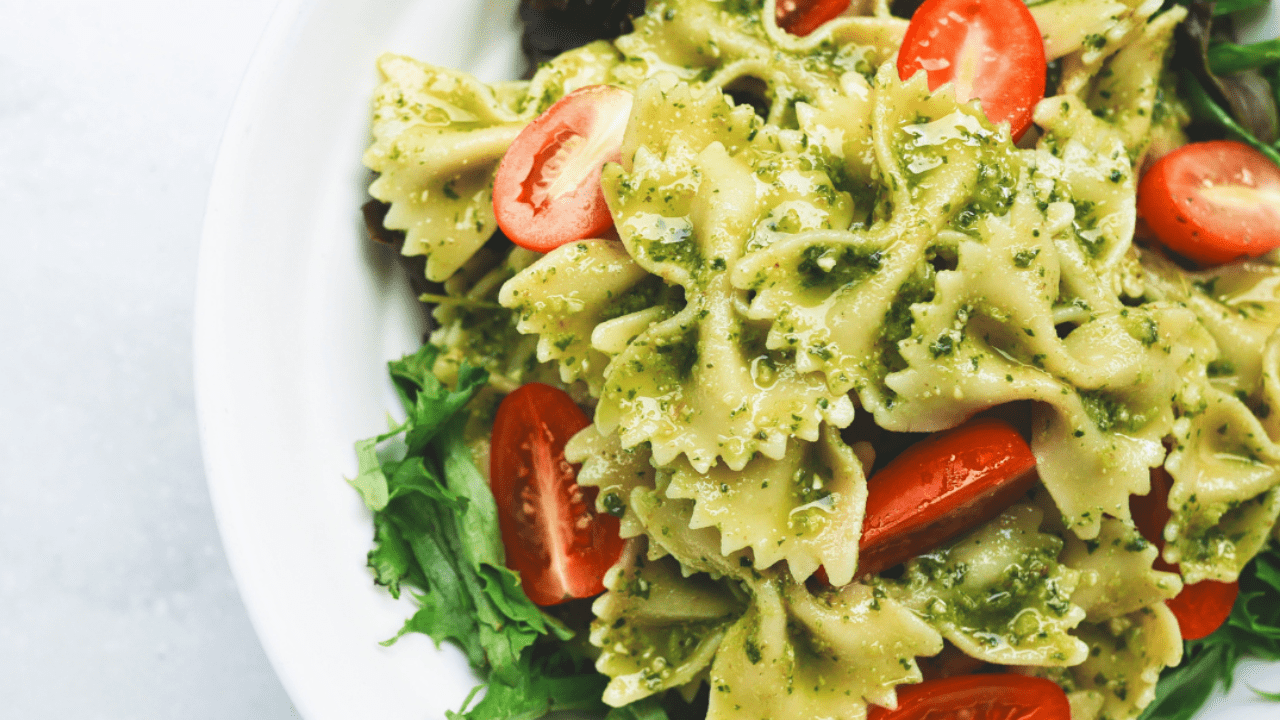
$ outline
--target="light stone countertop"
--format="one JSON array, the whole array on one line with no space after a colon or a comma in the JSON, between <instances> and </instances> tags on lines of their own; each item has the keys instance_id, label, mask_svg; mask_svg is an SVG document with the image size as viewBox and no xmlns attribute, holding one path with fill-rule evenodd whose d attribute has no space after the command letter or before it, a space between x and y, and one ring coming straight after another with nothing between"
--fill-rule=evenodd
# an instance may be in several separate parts
<instances>
[{"instance_id":1,"label":"light stone countertop","mask_svg":"<svg viewBox=\"0 0 1280 720\"><path fill-rule=\"evenodd\" d=\"M242 76L275 0L0 0L0 260L0 611L0 717L24 720L286 719L298 717L260 647L230 574L215 526L202 467L192 389L191 331L197 251L206 196L221 134Z\"/></svg>"}]
</instances>

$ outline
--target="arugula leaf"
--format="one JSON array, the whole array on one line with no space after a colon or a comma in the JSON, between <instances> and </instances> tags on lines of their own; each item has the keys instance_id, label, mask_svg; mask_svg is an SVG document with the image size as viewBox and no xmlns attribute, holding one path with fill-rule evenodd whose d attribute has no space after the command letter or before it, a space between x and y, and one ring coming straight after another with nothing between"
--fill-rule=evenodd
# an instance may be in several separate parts
<instances>
[{"instance_id":1,"label":"arugula leaf","mask_svg":"<svg viewBox=\"0 0 1280 720\"><path fill-rule=\"evenodd\" d=\"M1188 654L1177 668L1164 674L1157 685L1156 697L1143 714L1140 720L1189 720L1197 713L1220 683L1226 691L1230 686L1234 667L1239 658L1238 651L1227 644L1209 646L1199 650L1187 647Z\"/></svg>"},{"instance_id":2,"label":"arugula leaf","mask_svg":"<svg viewBox=\"0 0 1280 720\"><path fill-rule=\"evenodd\" d=\"M1213 41L1208 48L1208 57L1210 69L1216 74L1228 74L1250 69L1261 68L1280 61L1280 38L1244 45L1223 41Z\"/></svg>"},{"instance_id":3,"label":"arugula leaf","mask_svg":"<svg viewBox=\"0 0 1280 720\"><path fill-rule=\"evenodd\" d=\"M1280 166L1280 152L1275 147L1261 142L1255 136L1245 129L1225 110L1214 101L1197 78L1193 74L1183 71L1182 76L1182 87L1193 114L1196 118L1216 125L1264 154L1273 162Z\"/></svg>"},{"instance_id":4,"label":"arugula leaf","mask_svg":"<svg viewBox=\"0 0 1280 720\"><path fill-rule=\"evenodd\" d=\"M375 549L368 554L368 565L374 571L376 584L386 587L393 598L400 598L400 582L409 577L409 584L421 587L426 585L425 579L417 570L411 549L394 523L381 516L375 516L374 524L375 534Z\"/></svg>"},{"instance_id":5,"label":"arugula leaf","mask_svg":"<svg viewBox=\"0 0 1280 720\"><path fill-rule=\"evenodd\" d=\"M355 448L358 461L358 473L356 478L347 482L359 492L366 506L372 510L377 511L385 507L388 501L388 484L377 455L376 448L379 438L371 438L356 442Z\"/></svg>"},{"instance_id":6,"label":"arugula leaf","mask_svg":"<svg viewBox=\"0 0 1280 720\"><path fill-rule=\"evenodd\" d=\"M1268 0L1218 0L1214 3L1213 10L1213 15L1217 17L1230 14L1242 10L1257 7L1267 4Z\"/></svg>"},{"instance_id":7,"label":"arugula leaf","mask_svg":"<svg viewBox=\"0 0 1280 720\"><path fill-rule=\"evenodd\" d=\"M1187 129L1194 139L1202 140L1227 135L1253 146L1280 166L1280 111L1276 108L1280 98L1280 87L1264 73L1276 48L1272 42L1241 46L1230 42L1231 36L1222 29L1230 27L1230 22L1215 24L1215 18L1225 14L1226 3L1203 0L1177 0L1187 6L1188 14L1178 28L1174 62L1181 80L1182 91L1199 126ZM1231 2L1235 9L1251 6L1249 2Z\"/></svg>"},{"instance_id":8,"label":"arugula leaf","mask_svg":"<svg viewBox=\"0 0 1280 720\"><path fill-rule=\"evenodd\" d=\"M458 713L448 713L449 720L533 720L553 711L573 710L600 713L607 709L601 698L608 678L596 672L591 662L564 645L550 649L540 645L524 655L508 679L491 679L483 698L473 706L471 702L482 688L476 688Z\"/></svg>"},{"instance_id":9,"label":"arugula leaf","mask_svg":"<svg viewBox=\"0 0 1280 720\"><path fill-rule=\"evenodd\" d=\"M391 377L407 414L405 440L409 455L419 455L425 452L426 446L446 422L456 414L487 381L488 376L485 370L465 364L459 369L455 390L451 391L440 382L431 371L439 350L428 343L415 353L388 364Z\"/></svg>"},{"instance_id":10,"label":"arugula leaf","mask_svg":"<svg viewBox=\"0 0 1280 720\"><path fill-rule=\"evenodd\" d=\"M1245 568L1240 577L1240 594L1226 624L1207 638L1187 642L1184 647L1184 660L1179 666L1165 670L1158 684L1155 699L1147 708L1139 720L1188 720L1196 714L1216 688L1230 689L1238 662L1244 657L1255 657L1266 660L1280 660L1280 547L1273 543L1266 548ZM1272 695L1260 693L1264 698Z\"/></svg>"},{"instance_id":11,"label":"arugula leaf","mask_svg":"<svg viewBox=\"0 0 1280 720\"><path fill-rule=\"evenodd\" d=\"M439 349L428 344L415 353L387 364L407 417L384 434L356 443L359 473L351 483L374 514L374 546L367 558L375 580L397 598L403 587L411 587L418 609L387 644L412 631L427 634L437 642L452 641L462 649L473 667L489 673L491 691L497 703L506 688L517 688L536 679L526 675L542 666L531 666L531 647L538 638L549 635L562 641L573 635L569 629L534 605L522 591L518 576L507 568L498 525L496 504L485 479L475 466L463 436L467 415L464 407L488 381L486 371L463 364L452 390L430 373Z\"/></svg>"}]
</instances>

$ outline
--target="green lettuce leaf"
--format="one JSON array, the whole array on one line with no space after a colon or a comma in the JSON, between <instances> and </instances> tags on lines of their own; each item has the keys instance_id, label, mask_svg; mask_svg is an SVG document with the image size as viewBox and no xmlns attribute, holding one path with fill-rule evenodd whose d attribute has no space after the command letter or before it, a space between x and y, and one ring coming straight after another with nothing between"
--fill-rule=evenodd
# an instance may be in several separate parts
<instances>
[{"instance_id":1,"label":"green lettuce leaf","mask_svg":"<svg viewBox=\"0 0 1280 720\"><path fill-rule=\"evenodd\" d=\"M1227 41L1215 41L1208 47L1208 58L1211 70L1216 74L1223 75L1253 69L1265 67L1275 63L1280 63L1280 38L1251 44L1241 45Z\"/></svg>"},{"instance_id":2,"label":"green lettuce leaf","mask_svg":"<svg viewBox=\"0 0 1280 720\"><path fill-rule=\"evenodd\" d=\"M553 711L571 710L585 712L602 713L609 708L600 700L608 678L596 672L591 662L565 646L556 647L540 645L521 657L520 662L503 678L491 677L482 699L472 705L472 701L482 688L476 688L458 713L448 713L449 720L533 720Z\"/></svg>"},{"instance_id":3,"label":"green lettuce leaf","mask_svg":"<svg viewBox=\"0 0 1280 720\"><path fill-rule=\"evenodd\" d=\"M424 633L437 642L450 641L462 648L473 668L489 674L491 689L516 688L532 680L524 675L532 670L531 647L539 637L570 638L571 631L531 602L521 588L518 575L505 567L505 556L499 532L496 505L487 483L475 465L463 436L467 404L488 380L484 370L463 365L454 388L447 387L430 373L439 349L428 345L388 366L407 418L386 433L357 443L358 475L351 483L374 514L374 545L367 558L375 580L397 598L404 587L410 587L418 609L387 644L410 632Z\"/></svg>"}]
</instances>

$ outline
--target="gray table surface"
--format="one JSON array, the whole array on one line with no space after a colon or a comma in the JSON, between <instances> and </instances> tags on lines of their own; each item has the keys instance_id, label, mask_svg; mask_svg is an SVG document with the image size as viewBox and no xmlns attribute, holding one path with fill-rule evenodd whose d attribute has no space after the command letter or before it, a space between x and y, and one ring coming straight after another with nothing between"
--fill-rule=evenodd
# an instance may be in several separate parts
<instances>
[{"instance_id":1,"label":"gray table surface","mask_svg":"<svg viewBox=\"0 0 1280 720\"><path fill-rule=\"evenodd\" d=\"M297 718L253 632L221 549L202 468L192 390L191 329L196 261L204 204L220 136L244 71L275 0L0 0L0 405L0 717L20 719Z\"/></svg>"}]
</instances>

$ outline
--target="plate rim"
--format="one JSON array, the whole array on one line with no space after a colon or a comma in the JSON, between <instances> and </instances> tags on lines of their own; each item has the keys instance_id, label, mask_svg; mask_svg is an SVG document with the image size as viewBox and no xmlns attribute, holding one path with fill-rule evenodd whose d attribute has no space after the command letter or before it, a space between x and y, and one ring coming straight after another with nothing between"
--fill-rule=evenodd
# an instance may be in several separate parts
<instances>
[{"instance_id":1,"label":"plate rim","mask_svg":"<svg viewBox=\"0 0 1280 720\"><path fill-rule=\"evenodd\" d=\"M264 60L279 57L288 49L293 32L302 20L306 9L318 0L278 0L247 64L218 145L203 216L197 260L192 338L194 399L203 469L220 541L238 593L259 644L296 710L299 703L297 686L270 632L265 632L262 607L246 582L245 547L233 539L231 502L224 484L215 480L226 475L228 435L215 417L213 398L224 396L228 388L229 371L220 354L213 351L223 340L226 309L224 275L227 243L222 240L239 204L230 182L237 170L246 164L254 109L261 105L279 68Z\"/></svg>"}]
</instances>

